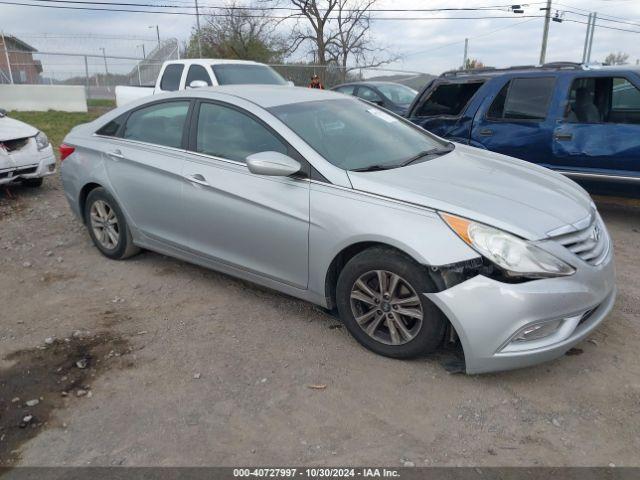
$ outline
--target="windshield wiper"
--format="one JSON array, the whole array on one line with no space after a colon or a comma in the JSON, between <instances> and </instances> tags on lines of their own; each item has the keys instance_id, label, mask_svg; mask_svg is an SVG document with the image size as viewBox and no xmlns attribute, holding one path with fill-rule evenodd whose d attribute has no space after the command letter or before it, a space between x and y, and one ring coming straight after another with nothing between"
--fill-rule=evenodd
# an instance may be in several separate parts
<instances>
[{"instance_id":1,"label":"windshield wiper","mask_svg":"<svg viewBox=\"0 0 640 480\"><path fill-rule=\"evenodd\" d=\"M455 148L451 144L450 146L442 148L439 147L423 151L408 159L399 165L401 167L409 165L419 160L424 157L429 156L438 156L443 155L449 153Z\"/></svg>"},{"instance_id":2,"label":"windshield wiper","mask_svg":"<svg viewBox=\"0 0 640 480\"><path fill-rule=\"evenodd\" d=\"M351 169L351 171L356 172L364 172L379 171L386 170L399 167L397 166L399 165L373 165L369 166L356 169Z\"/></svg>"}]
</instances>

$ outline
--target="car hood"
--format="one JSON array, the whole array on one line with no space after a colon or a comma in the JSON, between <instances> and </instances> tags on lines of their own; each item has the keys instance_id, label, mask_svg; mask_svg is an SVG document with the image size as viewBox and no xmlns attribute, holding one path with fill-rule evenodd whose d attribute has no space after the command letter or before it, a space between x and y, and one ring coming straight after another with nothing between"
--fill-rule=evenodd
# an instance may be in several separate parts
<instances>
[{"instance_id":1,"label":"car hood","mask_svg":"<svg viewBox=\"0 0 640 480\"><path fill-rule=\"evenodd\" d=\"M445 155L409 166L388 170L369 172L348 172L353 188L359 190L466 217L502 229L531 240L543 239L549 231L580 221L591 214L592 202L588 194L574 182L559 174L538 166L513 158L480 149L457 144L455 150Z\"/></svg>"},{"instance_id":2,"label":"car hood","mask_svg":"<svg viewBox=\"0 0 640 480\"><path fill-rule=\"evenodd\" d=\"M20 138L24 138L34 136L38 133L37 129L23 122L7 117L0 117L0 141L6 141Z\"/></svg>"}]
</instances>

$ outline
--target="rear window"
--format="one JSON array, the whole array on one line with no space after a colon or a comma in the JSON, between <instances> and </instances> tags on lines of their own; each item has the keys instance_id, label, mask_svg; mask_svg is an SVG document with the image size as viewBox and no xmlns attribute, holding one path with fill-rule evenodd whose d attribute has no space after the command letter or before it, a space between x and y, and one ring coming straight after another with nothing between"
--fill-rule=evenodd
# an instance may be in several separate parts
<instances>
[{"instance_id":1,"label":"rear window","mask_svg":"<svg viewBox=\"0 0 640 480\"><path fill-rule=\"evenodd\" d=\"M161 82L160 86L161 90L166 91L176 91L179 89L181 76L185 65L179 64L170 64L165 68Z\"/></svg>"},{"instance_id":2,"label":"rear window","mask_svg":"<svg viewBox=\"0 0 640 480\"><path fill-rule=\"evenodd\" d=\"M286 80L282 77L273 69L265 65L237 64L221 64L212 66L219 85L246 84L258 84L283 85L287 84Z\"/></svg>"},{"instance_id":3,"label":"rear window","mask_svg":"<svg viewBox=\"0 0 640 480\"><path fill-rule=\"evenodd\" d=\"M484 82L471 82L469 83L459 83L441 84L435 88L432 92L420 105L416 113L417 116L436 116L440 115L453 116L457 116L461 114L467 104Z\"/></svg>"},{"instance_id":4,"label":"rear window","mask_svg":"<svg viewBox=\"0 0 640 480\"><path fill-rule=\"evenodd\" d=\"M104 136L116 136L120 128L123 124L126 118L127 114L123 114L108 123L99 129L96 134Z\"/></svg>"},{"instance_id":5,"label":"rear window","mask_svg":"<svg viewBox=\"0 0 640 480\"><path fill-rule=\"evenodd\" d=\"M554 90L555 82L555 77L545 77L543 78L527 78L513 79L503 87L489 109L487 117L491 119L542 120L546 118L550 102Z\"/></svg>"}]
</instances>

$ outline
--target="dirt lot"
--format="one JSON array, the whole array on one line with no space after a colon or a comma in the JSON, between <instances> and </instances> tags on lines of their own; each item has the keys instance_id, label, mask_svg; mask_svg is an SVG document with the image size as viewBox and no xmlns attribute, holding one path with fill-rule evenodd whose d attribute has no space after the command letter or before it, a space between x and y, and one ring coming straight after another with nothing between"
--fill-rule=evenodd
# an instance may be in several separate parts
<instances>
[{"instance_id":1,"label":"dirt lot","mask_svg":"<svg viewBox=\"0 0 640 480\"><path fill-rule=\"evenodd\" d=\"M619 294L615 310L601 328L573 354L546 365L518 371L480 376L450 375L436 358L400 362L376 356L361 348L336 321L312 305L150 252L124 262L107 261L92 245L82 225L70 213L57 179L48 179L41 190L11 189L15 199L0 199L0 464L43 465L235 465L239 464L414 465L638 465L640 446L640 210L638 202L599 201L599 206L616 242Z\"/></svg>"}]
</instances>

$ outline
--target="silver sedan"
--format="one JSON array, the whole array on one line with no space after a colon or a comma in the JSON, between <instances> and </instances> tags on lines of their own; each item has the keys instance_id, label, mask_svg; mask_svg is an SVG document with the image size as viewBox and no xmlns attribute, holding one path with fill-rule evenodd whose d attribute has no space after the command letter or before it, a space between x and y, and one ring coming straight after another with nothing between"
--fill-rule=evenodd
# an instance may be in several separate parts
<instances>
[{"instance_id":1,"label":"silver sedan","mask_svg":"<svg viewBox=\"0 0 640 480\"><path fill-rule=\"evenodd\" d=\"M573 182L556 173L516 159L443 140L374 105L335 92L274 86L238 86L193 90L145 99L115 110L94 121L74 128L61 145L62 179L71 208L85 224L98 250L111 259L124 259L144 248L215 269L335 310L356 340L374 352L394 358L414 357L432 352L446 341L457 340L463 349L467 373L476 373L520 367L559 357L594 330L612 308L615 296L613 249L607 230L588 194Z\"/></svg>"}]
</instances>

